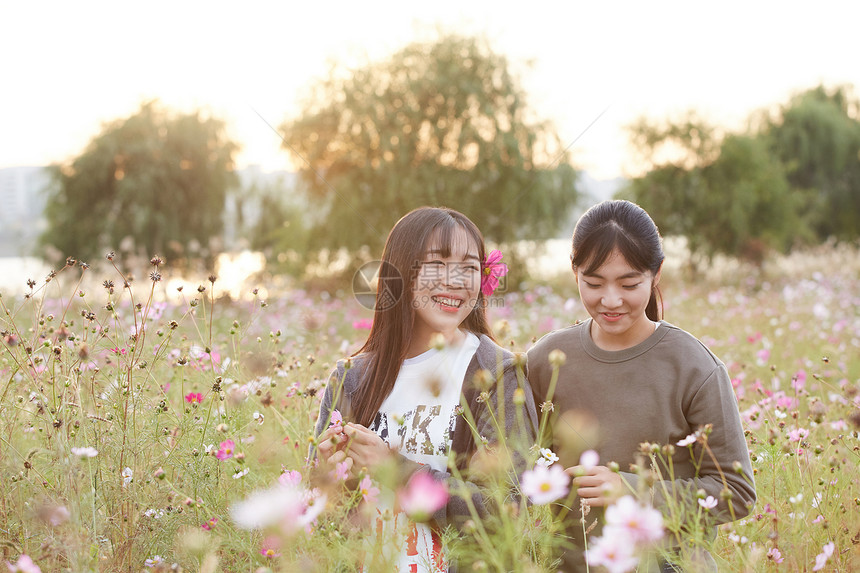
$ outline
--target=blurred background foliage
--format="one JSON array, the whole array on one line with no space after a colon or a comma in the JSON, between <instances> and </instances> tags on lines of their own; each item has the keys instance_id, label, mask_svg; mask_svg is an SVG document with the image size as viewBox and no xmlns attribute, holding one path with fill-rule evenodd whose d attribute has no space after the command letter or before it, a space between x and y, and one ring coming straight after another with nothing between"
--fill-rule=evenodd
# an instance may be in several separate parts
<instances>
[{"instance_id":1,"label":"blurred background foliage","mask_svg":"<svg viewBox=\"0 0 860 573\"><path fill-rule=\"evenodd\" d=\"M89 259L120 248L143 255L159 253L174 261L210 259L221 250L253 249L265 253L268 270L305 279L316 273L352 276L350 265L336 263L338 257L360 262L378 257L389 228L406 212L421 205L444 205L464 212L479 226L492 246L568 236L576 216L596 200L583 191L575 164L552 124L536 117L509 62L480 39L447 34L434 42L410 44L387 58L349 70L335 65L309 88L299 112L279 125L284 147L297 172L276 180L239 179L232 160L239 145L226 135L224 122L198 113L178 116L149 101L133 116L110 123L70 165L52 165L46 210L47 228L41 239L44 257ZM854 242L860 233L860 105L850 86L818 87L795 95L788 102L753 114L744 130L732 133L700 119L694 111L674 119L643 118L629 127L630 140L643 170L623 184L616 196L633 200L650 212L665 236L685 237L693 267L706 265L719 254L761 265L770 254L831 241ZM529 251L507 249L516 272Z\"/></svg>"},{"instance_id":2,"label":"blurred background foliage","mask_svg":"<svg viewBox=\"0 0 860 573\"><path fill-rule=\"evenodd\" d=\"M224 121L201 114L173 114L153 102L146 102L133 116L107 124L82 153L69 164L49 166L51 182L48 188L45 215L47 226L40 239L58 259L72 256L81 260L96 259L110 249L145 256L158 253L176 262L190 257L210 260L220 250L219 239L223 229L223 215L226 194L238 184L232 159L239 146L226 137Z\"/></svg>"},{"instance_id":3,"label":"blurred background foliage","mask_svg":"<svg viewBox=\"0 0 860 573\"><path fill-rule=\"evenodd\" d=\"M860 234L860 105L848 85L829 90L820 86L797 95L773 112L760 112L751 117L748 129L742 133L726 133L691 114L675 122L658 122L642 119L630 127L631 140L647 169L644 174L631 179L620 195L641 204L658 223L664 235L685 236L694 261L707 261L719 253L761 264L769 251L786 252L794 247L822 243L830 239L854 242Z\"/></svg>"}]
</instances>

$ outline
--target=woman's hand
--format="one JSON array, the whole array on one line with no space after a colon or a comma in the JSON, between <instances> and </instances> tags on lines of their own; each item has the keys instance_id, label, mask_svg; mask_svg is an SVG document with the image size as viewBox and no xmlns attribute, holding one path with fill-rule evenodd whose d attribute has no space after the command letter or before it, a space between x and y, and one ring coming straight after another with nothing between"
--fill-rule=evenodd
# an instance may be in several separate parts
<instances>
[{"instance_id":1,"label":"woman's hand","mask_svg":"<svg viewBox=\"0 0 860 573\"><path fill-rule=\"evenodd\" d=\"M343 429L343 433L346 437L346 443L342 451L348 459L352 462L351 467L358 469L364 468L371 469L388 459L392 455L392 451L386 443L373 431L359 424L349 423ZM340 453L336 452L333 457Z\"/></svg>"},{"instance_id":2,"label":"woman's hand","mask_svg":"<svg viewBox=\"0 0 860 573\"><path fill-rule=\"evenodd\" d=\"M623 483L620 475L605 466L595 466L587 468L583 466L574 466L566 469L567 473L572 476L574 485L577 489L577 494L588 506L608 506L615 502L623 493Z\"/></svg>"},{"instance_id":3,"label":"woman's hand","mask_svg":"<svg viewBox=\"0 0 860 573\"><path fill-rule=\"evenodd\" d=\"M338 424L331 426L322 432L317 439L318 458L322 461L326 461L337 451L342 450L346 444L347 438L344 434L342 425Z\"/></svg>"}]
</instances>

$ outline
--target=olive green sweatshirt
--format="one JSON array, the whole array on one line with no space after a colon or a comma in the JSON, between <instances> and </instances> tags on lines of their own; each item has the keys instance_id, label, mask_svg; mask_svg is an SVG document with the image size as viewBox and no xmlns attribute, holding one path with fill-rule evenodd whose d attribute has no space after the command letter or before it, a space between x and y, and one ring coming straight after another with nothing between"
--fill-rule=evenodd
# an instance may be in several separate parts
<instances>
[{"instance_id":1,"label":"olive green sweatshirt","mask_svg":"<svg viewBox=\"0 0 860 573\"><path fill-rule=\"evenodd\" d=\"M666 513L684 508L688 517L706 513L712 525L744 517L749 513L756 499L752 468L735 395L725 366L705 345L685 331L663 321L649 338L634 347L618 351L601 350L591 339L590 320L547 334L528 351L528 376L539 412L547 400L553 371L548 355L557 348L565 354L567 360L560 367L552 402L552 424L565 424L552 432L552 451L566 451L565 436L573 436L578 440L577 449L593 449L600 455L599 465L618 464L622 476L632 491ZM653 465L639 453L642 442L675 446L670 465L663 451L653 458L661 480L648 487L630 466L639 462L647 468ZM706 444L713 456L703 450L701 440L690 447L677 444L704 426L710 426ZM720 502L716 507L707 511L699 506L694 495L700 489ZM567 570L575 570L582 557L574 549L564 556ZM570 529L573 538L581 526L575 510ZM564 466L575 465L578 460L562 459ZM600 518L600 512L592 512L588 519ZM571 411L577 416L559 417ZM599 535L599 528L588 535Z\"/></svg>"}]
</instances>

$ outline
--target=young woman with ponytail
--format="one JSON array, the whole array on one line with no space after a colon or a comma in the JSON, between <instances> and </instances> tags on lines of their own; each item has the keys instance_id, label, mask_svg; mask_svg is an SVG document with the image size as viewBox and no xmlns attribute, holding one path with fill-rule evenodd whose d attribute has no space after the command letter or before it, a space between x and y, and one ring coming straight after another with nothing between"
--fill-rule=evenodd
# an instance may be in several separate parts
<instances>
[{"instance_id":1,"label":"young woman with ponytail","mask_svg":"<svg viewBox=\"0 0 860 573\"><path fill-rule=\"evenodd\" d=\"M664 254L658 229L648 213L629 201L606 201L592 207L579 219L573 235L571 262L582 303L591 318L545 336L528 351L528 375L539 408L556 416L572 410L596 424L596 437L581 446L599 453L598 465L568 467L578 496L569 515L571 536L581 538L564 554L565 571L585 570L579 516L580 501L592 509L589 523L621 495L632 494L644 497L644 501L664 511L671 504L689 517L703 514L697 499L708 499L710 526L747 516L756 498L749 454L732 386L725 365L695 337L662 319L662 300L659 288ZM664 450L672 462L657 468L648 468L648 456L640 457L642 442L675 448ZM657 481L645 480L630 467L645 460L644 470L659 469ZM697 571L716 567L710 555L699 550ZM555 350L563 351L566 361L549 355ZM556 384L552 383L554 367L559 369ZM664 570L675 570L668 561L663 563ZM554 451L563 446L555 439L552 446ZM679 545L682 540L674 538L669 545ZM556 426L566 420L554 418Z\"/></svg>"}]
</instances>

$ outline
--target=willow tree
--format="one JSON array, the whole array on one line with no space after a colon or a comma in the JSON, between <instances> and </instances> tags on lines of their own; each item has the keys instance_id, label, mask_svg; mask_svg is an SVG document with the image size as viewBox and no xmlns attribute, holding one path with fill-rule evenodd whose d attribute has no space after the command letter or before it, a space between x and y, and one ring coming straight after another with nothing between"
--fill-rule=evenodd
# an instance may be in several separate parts
<instances>
[{"instance_id":1,"label":"willow tree","mask_svg":"<svg viewBox=\"0 0 860 573\"><path fill-rule=\"evenodd\" d=\"M505 57L493 52L482 40L447 35L432 43L412 43L388 58L351 70L337 68L313 85L299 115L283 123L284 145L293 155L313 204L318 205L311 217L312 244L321 247L369 247L376 253L396 220L410 210L423 205L447 206L465 212L490 239L497 241L550 237L566 221L578 197L575 187L575 172L556 132L548 122L535 120L524 92Z\"/></svg>"},{"instance_id":2,"label":"willow tree","mask_svg":"<svg viewBox=\"0 0 860 573\"><path fill-rule=\"evenodd\" d=\"M42 243L54 247L63 255L88 260L126 244L134 244L134 250L146 255L158 253L171 259L188 255L213 255L206 249L211 239L220 236L223 228L223 215L226 193L237 184L233 168L233 155L238 147L226 137L223 122L197 113L173 115L151 102L143 104L133 116L107 124L82 153L68 164L50 166L51 180L45 212L47 227L41 238Z\"/></svg>"}]
</instances>

